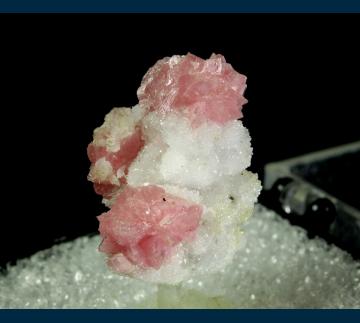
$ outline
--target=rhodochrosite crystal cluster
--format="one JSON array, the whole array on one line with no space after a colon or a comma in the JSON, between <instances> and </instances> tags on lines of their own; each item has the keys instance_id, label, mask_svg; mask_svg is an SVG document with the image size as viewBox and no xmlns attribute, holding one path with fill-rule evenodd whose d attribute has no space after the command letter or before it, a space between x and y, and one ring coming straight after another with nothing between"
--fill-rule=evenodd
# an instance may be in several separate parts
<instances>
[{"instance_id":1,"label":"rhodochrosite crystal cluster","mask_svg":"<svg viewBox=\"0 0 360 323\"><path fill-rule=\"evenodd\" d=\"M149 281L174 284L196 276L209 274L222 270L230 263L241 244L241 224L252 212L261 187L256 175L246 170L250 163L252 152L248 131L238 119L242 117L241 108L247 102L243 95L246 87L246 77L236 72L221 55L212 55L209 59L204 60L191 54L161 59L145 74L138 92L139 103L131 108L114 108L105 118L104 124L95 130L93 141L88 147L88 155L91 162L89 178L94 184L95 191L103 197L103 201L111 210L99 216L99 230L103 239L99 250L106 253L109 265L114 271Z\"/></svg>"}]
</instances>

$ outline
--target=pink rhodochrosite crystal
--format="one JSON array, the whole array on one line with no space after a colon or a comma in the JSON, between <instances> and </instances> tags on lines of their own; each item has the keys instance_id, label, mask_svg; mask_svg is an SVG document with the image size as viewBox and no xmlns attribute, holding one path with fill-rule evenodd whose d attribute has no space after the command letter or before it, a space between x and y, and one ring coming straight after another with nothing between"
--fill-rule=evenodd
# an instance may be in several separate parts
<instances>
[{"instance_id":1,"label":"pink rhodochrosite crystal","mask_svg":"<svg viewBox=\"0 0 360 323\"><path fill-rule=\"evenodd\" d=\"M145 74L138 92L139 103L131 108L115 108L106 115L104 123L94 131L93 141L89 145L87 151L91 164L88 179L93 182L95 191L103 197L103 202L111 210L99 216L99 229L102 240L99 250L106 255L108 265L113 271L151 282L177 284L187 281L193 277L202 277L222 270L231 262L241 245L241 224L251 214L261 187L256 175L246 170L250 163L252 152L249 133L240 120L242 107L246 100L243 95L246 87L246 77L236 72L221 55L214 55L205 60L190 54L160 60Z\"/></svg>"},{"instance_id":2,"label":"pink rhodochrosite crystal","mask_svg":"<svg viewBox=\"0 0 360 323\"><path fill-rule=\"evenodd\" d=\"M136 188L127 187L118 195L110 211L99 216L100 225L99 230L101 235L104 239L100 247L100 250L110 255L115 255L121 252L129 262L144 268L148 267L159 268L162 264L171 254L173 248L183 240L191 238L199 223L203 207L167 193L164 189L153 185ZM115 262L110 262L114 270L118 270Z\"/></svg>"},{"instance_id":3,"label":"pink rhodochrosite crystal","mask_svg":"<svg viewBox=\"0 0 360 323\"><path fill-rule=\"evenodd\" d=\"M146 74L138 91L138 97L141 104L147 107L150 111L159 110L165 113L172 110L177 110L181 111L196 125L206 120L210 120L220 124L223 124L230 120L235 120L242 117L241 107L248 101L243 96L246 86L246 77L236 72L231 65L226 62L223 56L213 54L207 61L191 54L184 56L175 56L158 61Z\"/></svg>"},{"instance_id":4,"label":"pink rhodochrosite crystal","mask_svg":"<svg viewBox=\"0 0 360 323\"><path fill-rule=\"evenodd\" d=\"M103 196L104 198L109 199L118 191L122 184L126 184L126 180L125 176L132 161L134 160L144 144L140 130L131 119L129 112L130 109L114 109L106 118L103 126L95 130L94 135L94 141L89 144L87 151L89 159L92 163L89 175L89 179L94 182L94 189L96 193Z\"/></svg>"}]
</instances>

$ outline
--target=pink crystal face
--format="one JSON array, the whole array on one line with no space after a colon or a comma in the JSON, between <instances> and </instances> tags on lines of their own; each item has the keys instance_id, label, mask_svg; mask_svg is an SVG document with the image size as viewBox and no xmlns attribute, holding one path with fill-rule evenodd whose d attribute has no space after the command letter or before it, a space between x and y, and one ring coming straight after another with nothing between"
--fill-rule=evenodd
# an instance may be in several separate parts
<instances>
[{"instance_id":1,"label":"pink crystal face","mask_svg":"<svg viewBox=\"0 0 360 323\"><path fill-rule=\"evenodd\" d=\"M246 88L246 77L235 71L230 64L226 63L224 56L214 54L206 61L190 53L185 56L176 56L159 60L146 74L138 91L139 103L151 111L155 110L159 110L165 113L172 110L177 110L182 112L185 116L191 120L193 125L198 125L207 120L222 124L228 121L238 119L242 117L241 107L247 102L243 95Z\"/></svg>"},{"instance_id":2,"label":"pink crystal face","mask_svg":"<svg viewBox=\"0 0 360 323\"><path fill-rule=\"evenodd\" d=\"M89 159L93 166L99 159L103 158L111 164L113 177L117 178L117 183L96 179L98 178L93 178L94 184L94 189L97 194L101 195L105 198L111 198L117 191L122 184L126 184L126 175L129 167L144 145L140 130L136 128L133 134L123 139L119 144L118 151L114 152L108 151L104 146L95 146L93 143L89 144L87 151ZM123 176L117 176L119 169L122 169Z\"/></svg>"},{"instance_id":3,"label":"pink crystal face","mask_svg":"<svg viewBox=\"0 0 360 323\"><path fill-rule=\"evenodd\" d=\"M118 195L110 211L98 217L100 223L99 230L103 240L99 250L109 255L109 264L113 270L124 273L129 272L136 265L142 268L159 268L171 255L173 249L182 241L192 238L195 231L199 225L202 210L201 206L169 194L163 188L151 185L135 188L128 186Z\"/></svg>"}]
</instances>

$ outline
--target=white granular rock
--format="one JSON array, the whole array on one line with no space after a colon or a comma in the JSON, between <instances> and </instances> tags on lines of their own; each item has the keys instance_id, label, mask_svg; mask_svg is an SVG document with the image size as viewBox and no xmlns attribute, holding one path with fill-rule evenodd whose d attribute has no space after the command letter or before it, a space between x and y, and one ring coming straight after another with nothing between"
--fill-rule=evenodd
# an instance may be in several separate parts
<instances>
[{"instance_id":1,"label":"white granular rock","mask_svg":"<svg viewBox=\"0 0 360 323\"><path fill-rule=\"evenodd\" d=\"M159 307L192 308L216 308L220 307L239 308L360 308L360 263L355 261L345 252L318 239L309 240L302 229L292 226L273 212L258 206L253 217L244 225L243 246L237 253L233 263L222 272L187 281L178 286L160 285L152 284L111 273L106 266L102 255L96 251L100 237L83 237L71 242L61 244L19 262L16 266L9 268L8 273L0 277L0 308L155 308Z\"/></svg>"}]
</instances>

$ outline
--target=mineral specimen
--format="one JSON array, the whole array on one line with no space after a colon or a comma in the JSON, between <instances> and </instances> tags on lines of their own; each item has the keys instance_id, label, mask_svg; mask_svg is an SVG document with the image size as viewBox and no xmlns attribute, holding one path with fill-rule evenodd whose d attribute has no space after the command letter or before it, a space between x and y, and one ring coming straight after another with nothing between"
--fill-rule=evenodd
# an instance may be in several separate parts
<instances>
[{"instance_id":1,"label":"mineral specimen","mask_svg":"<svg viewBox=\"0 0 360 323\"><path fill-rule=\"evenodd\" d=\"M256 175L246 170L250 163L252 152L248 131L238 119L242 117L241 106L247 102L243 95L246 87L246 78L234 70L221 55L212 55L207 61L188 53L184 56L175 56L158 61L145 75L138 91L139 103L132 108L115 108L106 116L104 124L94 131L94 140L88 147L88 154L91 164L89 178L94 184L95 191L103 197L103 201L111 209L99 217L101 235L103 239L99 249L108 256L108 264L114 271L149 281L174 284L193 277L221 271L232 261L241 244L241 224L251 214L261 187Z\"/></svg>"}]
</instances>

